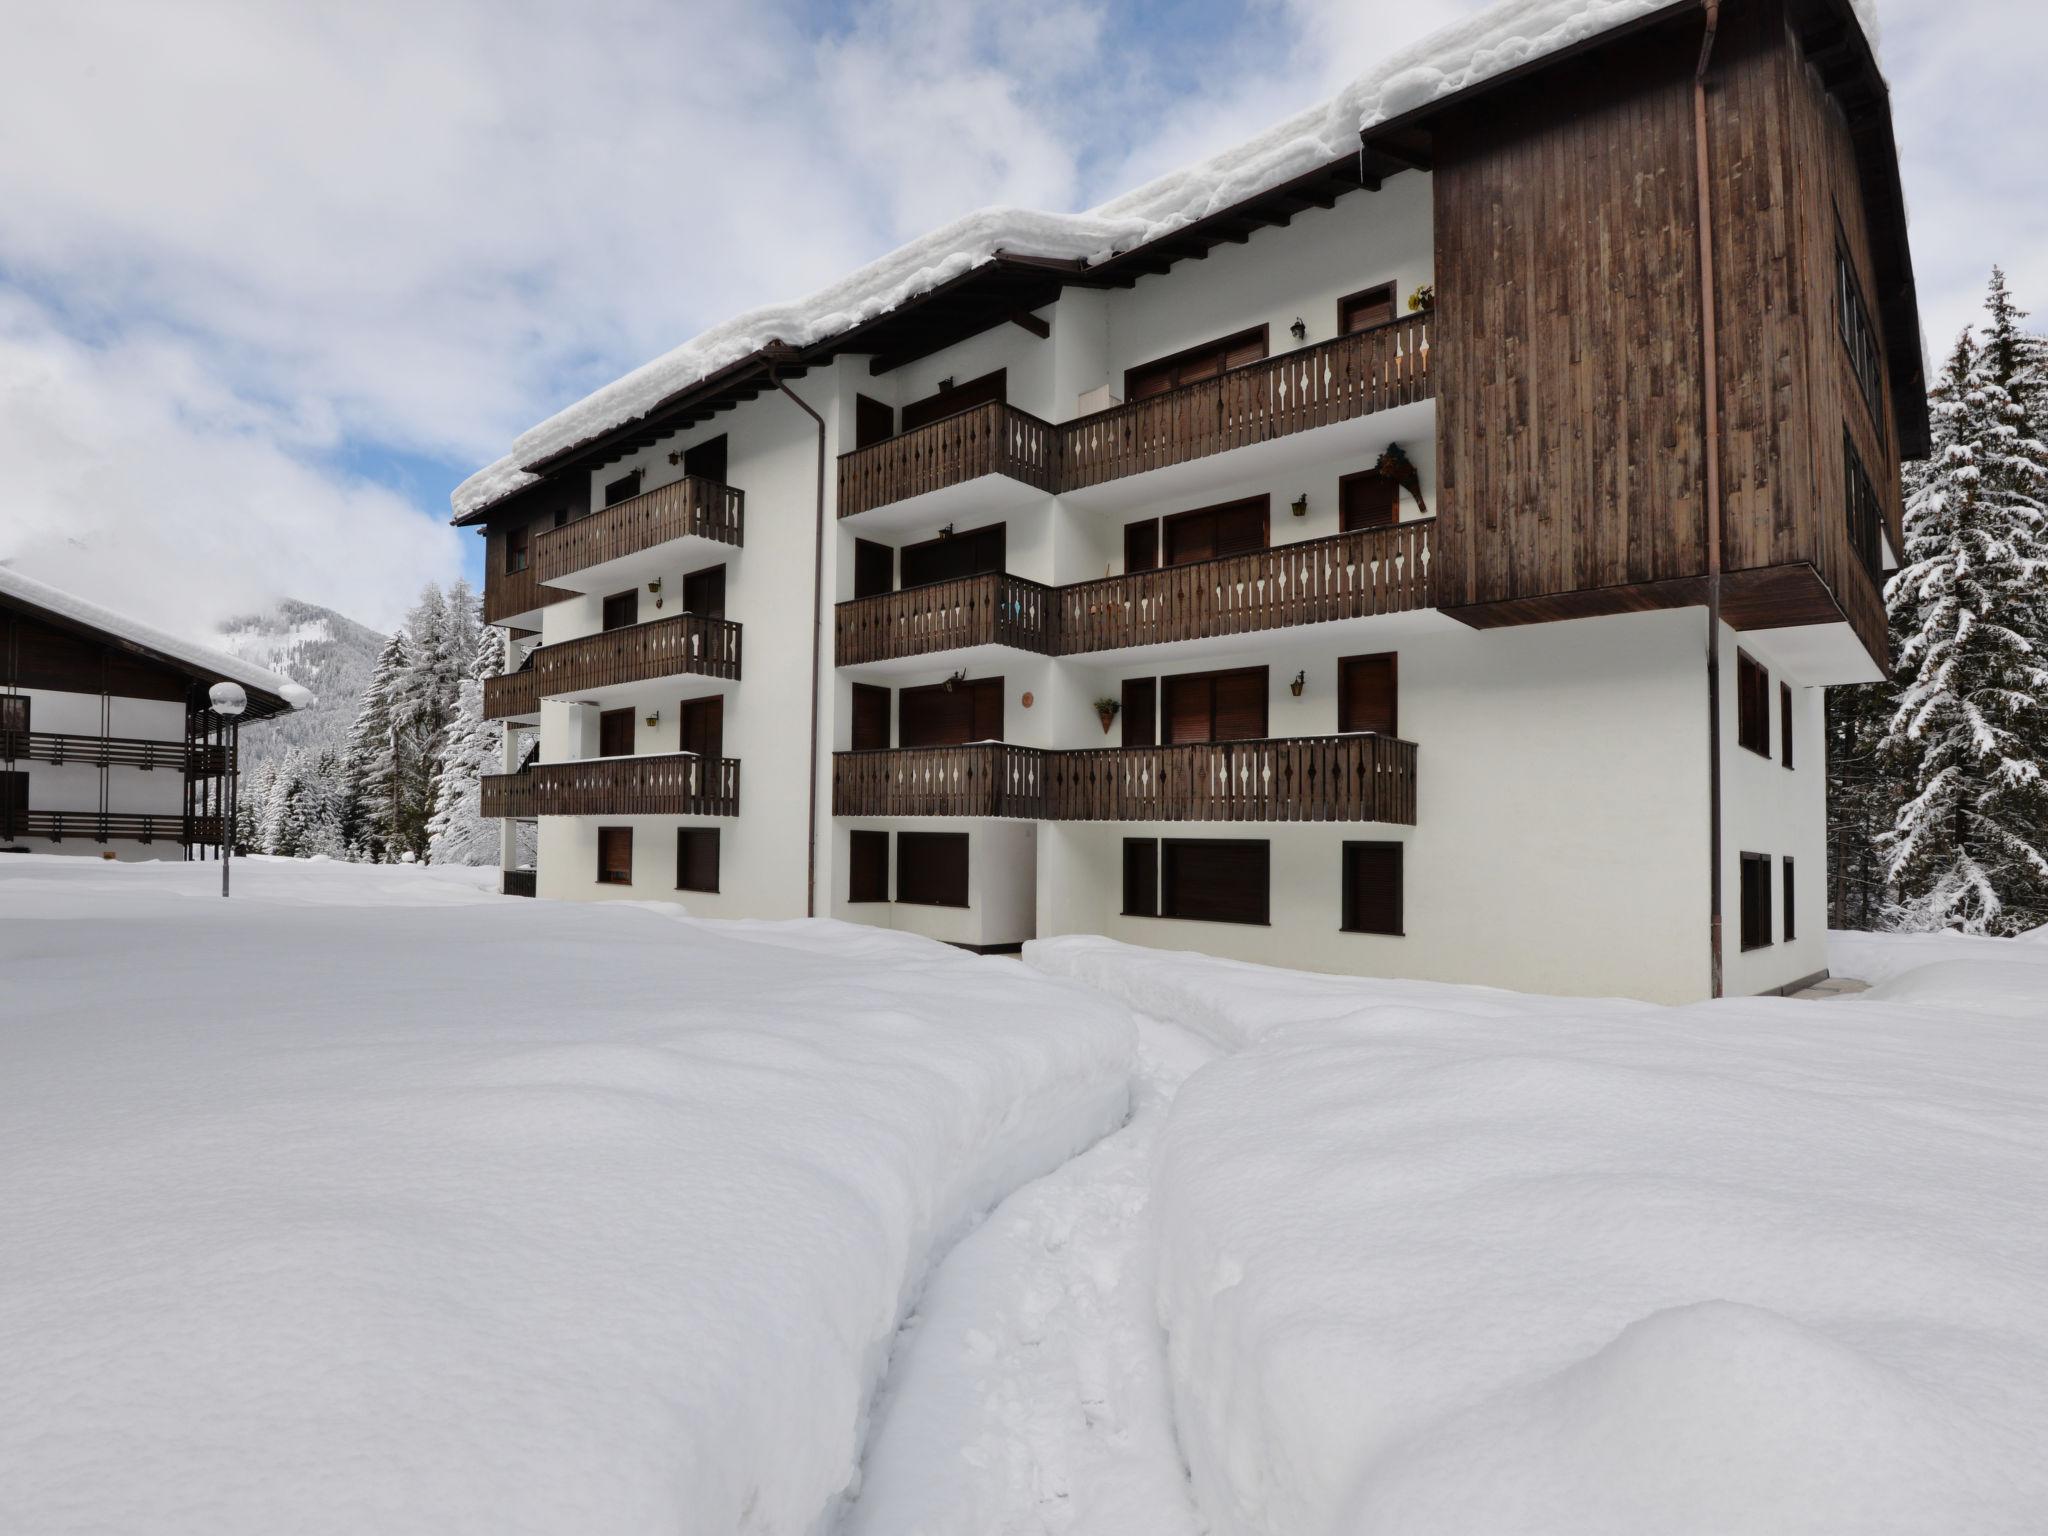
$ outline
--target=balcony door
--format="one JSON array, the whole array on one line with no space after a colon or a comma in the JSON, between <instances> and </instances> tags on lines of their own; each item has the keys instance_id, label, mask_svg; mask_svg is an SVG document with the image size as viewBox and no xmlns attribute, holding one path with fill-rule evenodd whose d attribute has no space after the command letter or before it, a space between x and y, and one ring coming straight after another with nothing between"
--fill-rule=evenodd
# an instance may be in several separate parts
<instances>
[{"instance_id":1,"label":"balcony door","mask_svg":"<svg viewBox=\"0 0 2048 1536\"><path fill-rule=\"evenodd\" d=\"M886 750L890 747L892 697L889 688L868 684L854 683L852 687L851 751Z\"/></svg>"},{"instance_id":2,"label":"balcony door","mask_svg":"<svg viewBox=\"0 0 2048 1536\"><path fill-rule=\"evenodd\" d=\"M608 631L632 626L638 622L638 589L634 588L605 597L602 606L602 629Z\"/></svg>"},{"instance_id":3,"label":"balcony door","mask_svg":"<svg viewBox=\"0 0 2048 1536\"><path fill-rule=\"evenodd\" d=\"M1267 548L1268 544L1270 497L1264 495L1177 514L1165 519L1163 530L1164 564L1174 566Z\"/></svg>"},{"instance_id":4,"label":"balcony door","mask_svg":"<svg viewBox=\"0 0 2048 1536\"><path fill-rule=\"evenodd\" d=\"M903 407L901 430L907 432L991 402L1000 403L1006 401L1006 369L999 369L950 388L943 388L931 395Z\"/></svg>"},{"instance_id":5,"label":"balcony door","mask_svg":"<svg viewBox=\"0 0 2048 1536\"><path fill-rule=\"evenodd\" d=\"M680 713L680 749L705 759L715 760L723 757L723 696L711 696L683 702Z\"/></svg>"},{"instance_id":6,"label":"balcony door","mask_svg":"<svg viewBox=\"0 0 2048 1536\"><path fill-rule=\"evenodd\" d=\"M1395 524L1399 519L1399 483L1392 478L1382 475L1375 469L1344 476L1339 483L1341 530L1345 532Z\"/></svg>"},{"instance_id":7,"label":"balcony door","mask_svg":"<svg viewBox=\"0 0 2048 1536\"><path fill-rule=\"evenodd\" d=\"M1003 739L1003 679L999 677L975 680L962 680L951 686L935 685L901 690L898 702L898 744L905 748L952 745Z\"/></svg>"},{"instance_id":8,"label":"balcony door","mask_svg":"<svg viewBox=\"0 0 2048 1536\"><path fill-rule=\"evenodd\" d=\"M1125 370L1125 401L1134 401L1217 376L1228 370L1264 359L1268 354L1268 328L1262 325Z\"/></svg>"},{"instance_id":9,"label":"balcony door","mask_svg":"<svg viewBox=\"0 0 2048 1536\"><path fill-rule=\"evenodd\" d=\"M1339 663L1339 732L1375 732L1391 736L1398 735L1398 680L1397 657L1395 652L1342 658Z\"/></svg>"},{"instance_id":10,"label":"balcony door","mask_svg":"<svg viewBox=\"0 0 2048 1536\"><path fill-rule=\"evenodd\" d=\"M854 598L860 599L887 594L893 590L895 579L895 550L889 546L865 539L855 539Z\"/></svg>"},{"instance_id":11,"label":"balcony door","mask_svg":"<svg viewBox=\"0 0 2048 1536\"><path fill-rule=\"evenodd\" d=\"M684 450L681 468L685 476L695 477L723 485L728 483L728 435L721 434Z\"/></svg>"},{"instance_id":12,"label":"balcony door","mask_svg":"<svg viewBox=\"0 0 2048 1536\"><path fill-rule=\"evenodd\" d=\"M898 556L901 582L904 589L1003 570L1006 550L1006 525L1000 523L903 547Z\"/></svg>"},{"instance_id":13,"label":"balcony door","mask_svg":"<svg viewBox=\"0 0 2048 1536\"><path fill-rule=\"evenodd\" d=\"M1259 667L1216 672L1178 675L1163 678L1162 722L1165 740L1171 744L1263 739L1267 736L1268 668Z\"/></svg>"},{"instance_id":14,"label":"balcony door","mask_svg":"<svg viewBox=\"0 0 2048 1536\"><path fill-rule=\"evenodd\" d=\"M636 743L636 729L635 710L630 708L601 711L599 718L599 756L608 758L633 755Z\"/></svg>"},{"instance_id":15,"label":"balcony door","mask_svg":"<svg viewBox=\"0 0 2048 1536\"><path fill-rule=\"evenodd\" d=\"M726 566L722 564L687 574L684 579L682 593L684 612L701 617L724 619L726 612Z\"/></svg>"}]
</instances>

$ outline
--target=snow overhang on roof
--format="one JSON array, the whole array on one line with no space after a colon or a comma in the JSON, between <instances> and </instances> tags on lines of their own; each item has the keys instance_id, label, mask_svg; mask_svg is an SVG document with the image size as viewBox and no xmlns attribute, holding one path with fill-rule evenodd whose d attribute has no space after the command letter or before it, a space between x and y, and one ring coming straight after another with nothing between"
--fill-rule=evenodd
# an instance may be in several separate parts
<instances>
[{"instance_id":1,"label":"snow overhang on roof","mask_svg":"<svg viewBox=\"0 0 2048 1536\"><path fill-rule=\"evenodd\" d=\"M34 579L0 563L0 602L161 664L205 682L233 681L249 692L248 718L264 718L305 707L315 701L309 690L273 672L181 638Z\"/></svg>"},{"instance_id":2,"label":"snow overhang on roof","mask_svg":"<svg viewBox=\"0 0 2048 1536\"><path fill-rule=\"evenodd\" d=\"M690 424L692 408L750 398L769 387L773 369L792 377L844 350L863 350L888 358L914 313L936 312L914 331L916 357L1003 319L1050 303L1064 286L1121 286L1247 228L1280 221L1271 209L1322 202L1334 191L1376 186L1381 176L1427 162L1427 150L1402 141L1408 127L1459 98L1638 28L1700 7L1700 0L1506 0L1480 15L1448 27L1356 79L1335 96L1208 160L1168 174L1081 214L990 207L955 220L802 299L756 309L714 327L522 433L508 454L463 481L450 496L457 525L470 523L563 464L634 428L643 442ZM1842 17L1882 104L1883 89L1867 39L1874 35L1873 0L1792 0L1801 8ZM1911 319L1913 376L1918 378L1920 353L1908 262L1901 287ZM1887 107L1882 122L1892 188L1897 184ZM1904 250L1902 204L1896 245Z\"/></svg>"}]
</instances>

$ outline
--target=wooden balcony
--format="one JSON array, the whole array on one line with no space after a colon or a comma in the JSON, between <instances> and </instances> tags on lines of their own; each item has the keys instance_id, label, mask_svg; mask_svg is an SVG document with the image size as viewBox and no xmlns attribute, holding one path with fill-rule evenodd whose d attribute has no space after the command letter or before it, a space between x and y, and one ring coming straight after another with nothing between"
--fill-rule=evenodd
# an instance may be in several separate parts
<instances>
[{"instance_id":1,"label":"wooden balcony","mask_svg":"<svg viewBox=\"0 0 2048 1536\"><path fill-rule=\"evenodd\" d=\"M68 763L92 766L131 767L147 771L160 769L196 777L217 777L225 770L225 749L214 745L160 740L42 732L0 732L0 762L31 761L60 765Z\"/></svg>"},{"instance_id":2,"label":"wooden balcony","mask_svg":"<svg viewBox=\"0 0 2048 1536\"><path fill-rule=\"evenodd\" d=\"M182 844L219 844L221 823L218 816L188 816L178 813L130 813L87 811L29 811L0 812L0 844L25 836L60 841L70 838L104 842L116 839L148 843L160 841Z\"/></svg>"},{"instance_id":3,"label":"wooden balcony","mask_svg":"<svg viewBox=\"0 0 2048 1536\"><path fill-rule=\"evenodd\" d=\"M485 623L494 624L575 597L576 593L543 586L536 568L531 562L521 571L509 573L503 570L502 547L496 538L488 542L483 612Z\"/></svg>"},{"instance_id":4,"label":"wooden balcony","mask_svg":"<svg viewBox=\"0 0 2048 1536\"><path fill-rule=\"evenodd\" d=\"M1006 405L988 404L839 457L838 516L847 517L990 475L1005 475L1050 493L1071 491L1269 441L1434 397L1429 348L1433 315L1429 311L1233 369L1218 376L1053 426Z\"/></svg>"},{"instance_id":5,"label":"wooden balcony","mask_svg":"<svg viewBox=\"0 0 2048 1536\"><path fill-rule=\"evenodd\" d=\"M833 814L837 816L967 816L1079 821L1343 821L1414 825L1416 817L1416 746L1389 735L1356 734L1127 748L1042 750L997 743L834 754Z\"/></svg>"},{"instance_id":6,"label":"wooden balcony","mask_svg":"<svg viewBox=\"0 0 2048 1536\"><path fill-rule=\"evenodd\" d=\"M534 564L540 581L548 582L682 538L697 537L738 547L743 543L743 492L693 475L540 533L535 540Z\"/></svg>"},{"instance_id":7,"label":"wooden balcony","mask_svg":"<svg viewBox=\"0 0 2048 1536\"><path fill-rule=\"evenodd\" d=\"M1045 817L1043 750L998 743L834 753L833 814L846 816L957 816L1037 818Z\"/></svg>"},{"instance_id":8,"label":"wooden balcony","mask_svg":"<svg viewBox=\"0 0 2048 1536\"><path fill-rule=\"evenodd\" d=\"M839 456L837 514L844 517L991 475L1007 476L1046 492L1057 490L1058 428L1013 407L992 402Z\"/></svg>"},{"instance_id":9,"label":"wooden balcony","mask_svg":"<svg viewBox=\"0 0 2048 1536\"><path fill-rule=\"evenodd\" d=\"M1056 654L1055 589L1008 574L991 573L940 582L838 604L835 613L835 660L842 666L997 643L1040 654Z\"/></svg>"},{"instance_id":10,"label":"wooden balcony","mask_svg":"<svg viewBox=\"0 0 2048 1536\"><path fill-rule=\"evenodd\" d=\"M540 647L532 653L531 663L519 672L485 680L485 713L487 718L521 717L536 712L541 699L622 684L688 674L736 680L740 675L740 624L687 613Z\"/></svg>"},{"instance_id":11,"label":"wooden balcony","mask_svg":"<svg viewBox=\"0 0 2048 1536\"><path fill-rule=\"evenodd\" d=\"M732 758L711 759L682 753L653 756L603 758L535 765L514 774L482 777L481 814L488 818L531 818L544 815L627 815L738 816L740 760Z\"/></svg>"}]
</instances>

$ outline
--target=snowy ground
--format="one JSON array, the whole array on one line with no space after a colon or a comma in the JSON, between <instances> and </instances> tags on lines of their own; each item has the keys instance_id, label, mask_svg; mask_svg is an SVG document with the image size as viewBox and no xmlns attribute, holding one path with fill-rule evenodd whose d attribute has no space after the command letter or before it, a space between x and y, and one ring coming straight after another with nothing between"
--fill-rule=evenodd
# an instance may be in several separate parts
<instances>
[{"instance_id":1,"label":"snowy ground","mask_svg":"<svg viewBox=\"0 0 2048 1536\"><path fill-rule=\"evenodd\" d=\"M2048 1527L2048 943L1836 936L1835 969L1876 983L1854 1000L1752 1000L1685 1009L1299 975L1076 938L1033 946L1024 967L842 924L697 924L664 909L504 900L476 872L245 862L224 905L214 869L10 858L0 877L0 1530L957 1533L2021 1532Z\"/></svg>"}]
</instances>

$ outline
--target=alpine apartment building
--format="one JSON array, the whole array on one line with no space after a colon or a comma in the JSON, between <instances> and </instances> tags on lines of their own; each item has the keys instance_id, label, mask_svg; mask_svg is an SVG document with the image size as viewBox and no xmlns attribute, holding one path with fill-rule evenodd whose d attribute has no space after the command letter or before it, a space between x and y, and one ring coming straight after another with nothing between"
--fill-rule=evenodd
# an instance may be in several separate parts
<instances>
[{"instance_id":1,"label":"alpine apartment building","mask_svg":"<svg viewBox=\"0 0 2048 1536\"><path fill-rule=\"evenodd\" d=\"M1411 55L1281 134L1066 222L978 214L800 304L724 326L543 425L456 493L457 520L487 537L486 617L508 634L508 673L488 684L488 711L514 727L486 812L539 823L536 864L506 882L553 898L671 898L708 917L836 916L992 950L1071 931L1313 969L1677 1000L1785 988L1825 972L1823 688L1882 677L1888 665L1881 576L1900 542L1899 464L1928 443L1918 325L1885 85L1847 0L1641 1L1498 47L1511 12L1445 34L1426 61L1442 87L1406 102Z\"/></svg>"},{"instance_id":2,"label":"alpine apartment building","mask_svg":"<svg viewBox=\"0 0 2048 1536\"><path fill-rule=\"evenodd\" d=\"M216 683L235 682L247 697L243 722L272 718L311 701L304 689L263 669L205 649L0 566L0 852L69 853L135 859L196 859L221 852L231 807L238 732L210 708L210 691Z\"/></svg>"}]
</instances>

